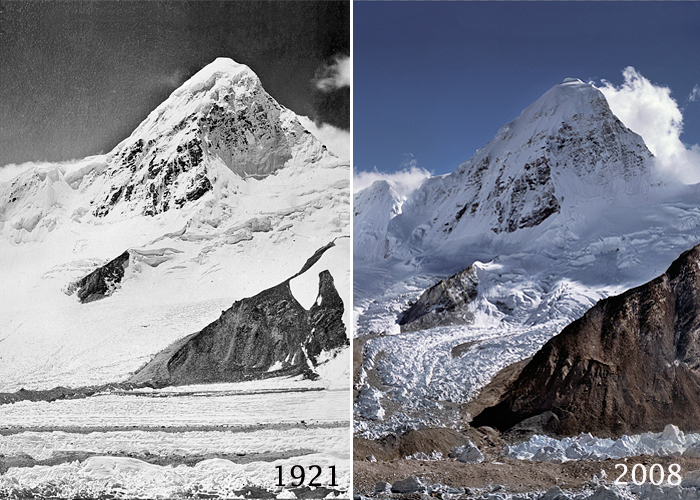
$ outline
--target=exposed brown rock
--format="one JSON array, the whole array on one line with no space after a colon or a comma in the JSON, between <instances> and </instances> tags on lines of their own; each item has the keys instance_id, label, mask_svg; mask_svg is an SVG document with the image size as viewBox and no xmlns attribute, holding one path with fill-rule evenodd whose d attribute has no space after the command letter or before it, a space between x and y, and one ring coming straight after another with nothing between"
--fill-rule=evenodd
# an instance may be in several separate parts
<instances>
[{"instance_id":1,"label":"exposed brown rock","mask_svg":"<svg viewBox=\"0 0 700 500\"><path fill-rule=\"evenodd\" d=\"M550 341L534 356L498 404L484 410L472 422L473 426L487 425L505 430L524 420L549 412L556 417L548 420L552 432L564 436L588 431L599 436L614 436L661 430L671 422L687 432L700 430L700 264L700 245L681 255L663 275L646 284L601 301Z\"/></svg>"},{"instance_id":2,"label":"exposed brown rock","mask_svg":"<svg viewBox=\"0 0 700 500\"><path fill-rule=\"evenodd\" d=\"M318 355L323 351L329 351L349 344L342 318L343 303L334 286L333 278L327 270L319 273L319 292L317 300L308 311L294 298L290 288L290 281L311 267L333 243L314 253L299 273L283 282L252 297L237 301L215 321L200 331L176 342L156 355L153 360L136 373L129 381L137 384L150 383L157 385L181 385L199 383L230 382L303 374L313 378Z\"/></svg>"},{"instance_id":3,"label":"exposed brown rock","mask_svg":"<svg viewBox=\"0 0 700 500\"><path fill-rule=\"evenodd\" d=\"M126 268L128 267L130 255L128 249L119 256L106 264L98 268L86 276L79 280L70 284L66 290L69 295L75 293L82 304L101 299L112 294L119 285L124 276Z\"/></svg>"},{"instance_id":4,"label":"exposed brown rock","mask_svg":"<svg viewBox=\"0 0 700 500\"><path fill-rule=\"evenodd\" d=\"M371 440L355 437L353 445L354 460L362 460L369 455L373 455L379 460L390 460L402 458L421 452L429 455L434 451L439 451L446 457L453 448L466 444L468 438L457 430L444 428L427 428L416 430L410 430L400 435L391 434L376 440Z\"/></svg>"},{"instance_id":5,"label":"exposed brown rock","mask_svg":"<svg viewBox=\"0 0 700 500\"><path fill-rule=\"evenodd\" d=\"M446 279L439 282L422 293L418 300L399 316L398 321L402 332L411 332L438 326L469 324L473 322L473 314L465 307L477 297L478 278L472 265L465 269Z\"/></svg>"}]
</instances>

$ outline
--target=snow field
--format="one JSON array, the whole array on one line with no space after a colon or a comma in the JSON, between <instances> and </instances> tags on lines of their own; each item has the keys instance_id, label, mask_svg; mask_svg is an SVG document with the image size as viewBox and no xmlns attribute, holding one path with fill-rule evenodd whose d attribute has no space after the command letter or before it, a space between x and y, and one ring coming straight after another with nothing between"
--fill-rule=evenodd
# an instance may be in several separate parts
<instances>
[{"instance_id":1,"label":"snow field","mask_svg":"<svg viewBox=\"0 0 700 500\"><path fill-rule=\"evenodd\" d=\"M67 386L95 385L123 380L174 341L202 329L237 299L252 296L296 274L315 251L338 237L333 270L341 275L334 279L344 301L349 304L349 244L343 243L350 223L348 164L329 160L310 168L288 167L262 180L250 179L243 181L219 164L220 185L187 210L169 211L152 218L113 213L101 220L89 216L64 219L49 232L22 229L0 222L0 232L19 231L23 236L21 245L0 238L0 270L4 278L0 298L7 307L0 319L0 340L4 343L0 358L0 392ZM128 249L133 250L124 280L111 297L93 303L79 304L75 297L64 294L65 287ZM53 167L43 182L59 184L71 194L41 209L59 219L68 213L87 213L89 195L71 187L64 167ZM85 171L95 171L94 158L89 163ZM314 292L318 293L318 276L316 272Z\"/></svg>"},{"instance_id":2,"label":"snow field","mask_svg":"<svg viewBox=\"0 0 700 500\"><path fill-rule=\"evenodd\" d=\"M162 427L215 426L238 427L266 424L298 423L304 420L310 423L347 422L349 409L349 391L324 391L265 393L259 394L164 397L156 397L125 395L104 395L81 399L40 402L21 401L13 404L0 405L0 425L4 428L43 428L66 427L96 428L103 427Z\"/></svg>"},{"instance_id":3,"label":"snow field","mask_svg":"<svg viewBox=\"0 0 700 500\"><path fill-rule=\"evenodd\" d=\"M126 454L131 456L168 457L181 457L210 454L245 454L274 453L302 449L341 459L349 458L348 426L330 428L295 428L279 430L269 429L246 431L233 430L169 432L154 430L148 431L140 430L79 433L56 431L42 432L28 431L0 437L0 454L10 457L26 454L38 461L50 459L58 452L86 452L102 455Z\"/></svg>"},{"instance_id":4,"label":"snow field","mask_svg":"<svg viewBox=\"0 0 700 500\"><path fill-rule=\"evenodd\" d=\"M350 482L350 466L349 459L340 464L337 459L315 454L268 462L253 462L246 464L236 464L228 460L220 459L205 460L195 465L159 466L131 458L113 457L91 457L82 462L71 462L53 466L37 466L30 468L12 468L0 477L0 493L8 496L34 494L41 498L102 498L108 495L112 498L125 499L170 499L201 498L203 494L210 498L243 498L242 494L237 492L247 486L255 486L282 493L286 488L276 486L278 479L277 466L282 466L286 472L295 464L307 468L312 465L321 466L323 473L316 482L332 489L348 491ZM331 478L328 466L336 466L335 480L338 486L330 486Z\"/></svg>"}]
</instances>

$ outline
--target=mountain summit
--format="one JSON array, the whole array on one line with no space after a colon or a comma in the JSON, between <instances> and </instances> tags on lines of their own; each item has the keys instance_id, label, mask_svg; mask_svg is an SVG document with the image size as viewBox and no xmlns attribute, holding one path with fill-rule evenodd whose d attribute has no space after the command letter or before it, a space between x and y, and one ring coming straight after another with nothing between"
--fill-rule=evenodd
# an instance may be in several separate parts
<instances>
[{"instance_id":1,"label":"mountain summit","mask_svg":"<svg viewBox=\"0 0 700 500\"><path fill-rule=\"evenodd\" d=\"M652 156L640 136L627 128L611 111L603 94L592 85L570 78L552 88L511 122L502 127L494 138L451 174L430 178L405 201L395 217L388 223L386 237L377 242L378 247L374 253L363 247L360 258L389 256L397 252L406 258L406 250L415 255L455 238L474 237L488 233L495 235L512 233L522 229L535 227L559 214L569 217L582 201L602 197L610 199L622 194L633 195L645 193L659 182L653 171ZM368 196L356 195L355 213L362 213L366 220Z\"/></svg>"},{"instance_id":2,"label":"mountain summit","mask_svg":"<svg viewBox=\"0 0 700 500\"><path fill-rule=\"evenodd\" d=\"M291 160L312 163L329 154L324 146L302 127L294 113L278 104L263 88L259 79L251 69L228 58L218 58L197 73L176 90L139 125L129 138L116 147L110 155L112 181L102 188L93 212L97 216L104 216L117 204L136 205L145 215L152 215L197 199L211 190L216 171L208 167L214 162L220 162L240 177L264 177L282 168Z\"/></svg>"},{"instance_id":3,"label":"mountain summit","mask_svg":"<svg viewBox=\"0 0 700 500\"><path fill-rule=\"evenodd\" d=\"M302 126L294 113L280 105L264 89L257 75L247 66L226 58L219 58L198 72L177 89L142 122L130 136L105 155L89 158L71 165L30 169L6 186L1 186L0 218L17 231L16 241L30 239L20 229L30 232L51 223L50 213L63 196L76 189L83 193L88 204L78 217L88 213L96 218L103 218L113 212L130 216L135 213L151 216L198 201L208 193L216 198L217 182L228 182L230 172L236 175L229 183L235 183L251 177L261 179L285 167L315 164L323 159L333 159L327 148Z\"/></svg>"}]
</instances>

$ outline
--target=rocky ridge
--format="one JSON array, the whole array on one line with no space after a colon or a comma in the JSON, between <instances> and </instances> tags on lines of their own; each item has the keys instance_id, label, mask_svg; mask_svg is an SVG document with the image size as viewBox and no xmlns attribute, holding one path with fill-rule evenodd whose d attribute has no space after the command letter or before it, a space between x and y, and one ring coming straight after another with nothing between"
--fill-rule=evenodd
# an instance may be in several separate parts
<instances>
[{"instance_id":1,"label":"rocky ridge","mask_svg":"<svg viewBox=\"0 0 700 500\"><path fill-rule=\"evenodd\" d=\"M700 342L700 245L682 254L660 277L620 295L601 300L580 318L572 323L539 350L496 405L484 410L471 421L472 426L487 425L506 431L517 423L547 414L549 432L560 435L572 435L583 431L606 436L661 430L671 421L685 431L700 430Z\"/></svg>"},{"instance_id":2,"label":"rocky ridge","mask_svg":"<svg viewBox=\"0 0 700 500\"><path fill-rule=\"evenodd\" d=\"M322 358L350 344L342 318L344 309L343 303L334 285L333 277L327 269L319 274L318 297L308 311L295 298L289 285L293 279L309 270L333 244L332 242L317 251L298 273L281 283L254 296L237 301L216 320L200 331L176 342L156 355L151 361L130 378L129 383L161 386L221 382L232 382L302 374L310 378L317 378L314 370L321 362Z\"/></svg>"},{"instance_id":3,"label":"rocky ridge","mask_svg":"<svg viewBox=\"0 0 700 500\"><path fill-rule=\"evenodd\" d=\"M474 321L474 317L467 307L478 295L478 278L475 267L471 266L450 277L439 282L422 293L419 298L397 317L397 321L401 328L401 332L410 332L438 326L461 325L468 325Z\"/></svg>"}]
</instances>

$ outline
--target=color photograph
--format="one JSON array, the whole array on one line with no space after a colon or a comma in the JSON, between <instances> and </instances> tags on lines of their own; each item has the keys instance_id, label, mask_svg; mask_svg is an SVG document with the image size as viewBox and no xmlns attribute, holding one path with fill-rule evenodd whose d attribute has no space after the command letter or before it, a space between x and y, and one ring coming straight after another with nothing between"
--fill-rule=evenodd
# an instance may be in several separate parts
<instances>
[{"instance_id":1,"label":"color photograph","mask_svg":"<svg viewBox=\"0 0 700 500\"><path fill-rule=\"evenodd\" d=\"M689 2L356 2L353 13L353 266L354 492L366 498L616 499L629 498L695 498L700 456L700 344L700 146L700 3Z\"/></svg>"}]
</instances>

